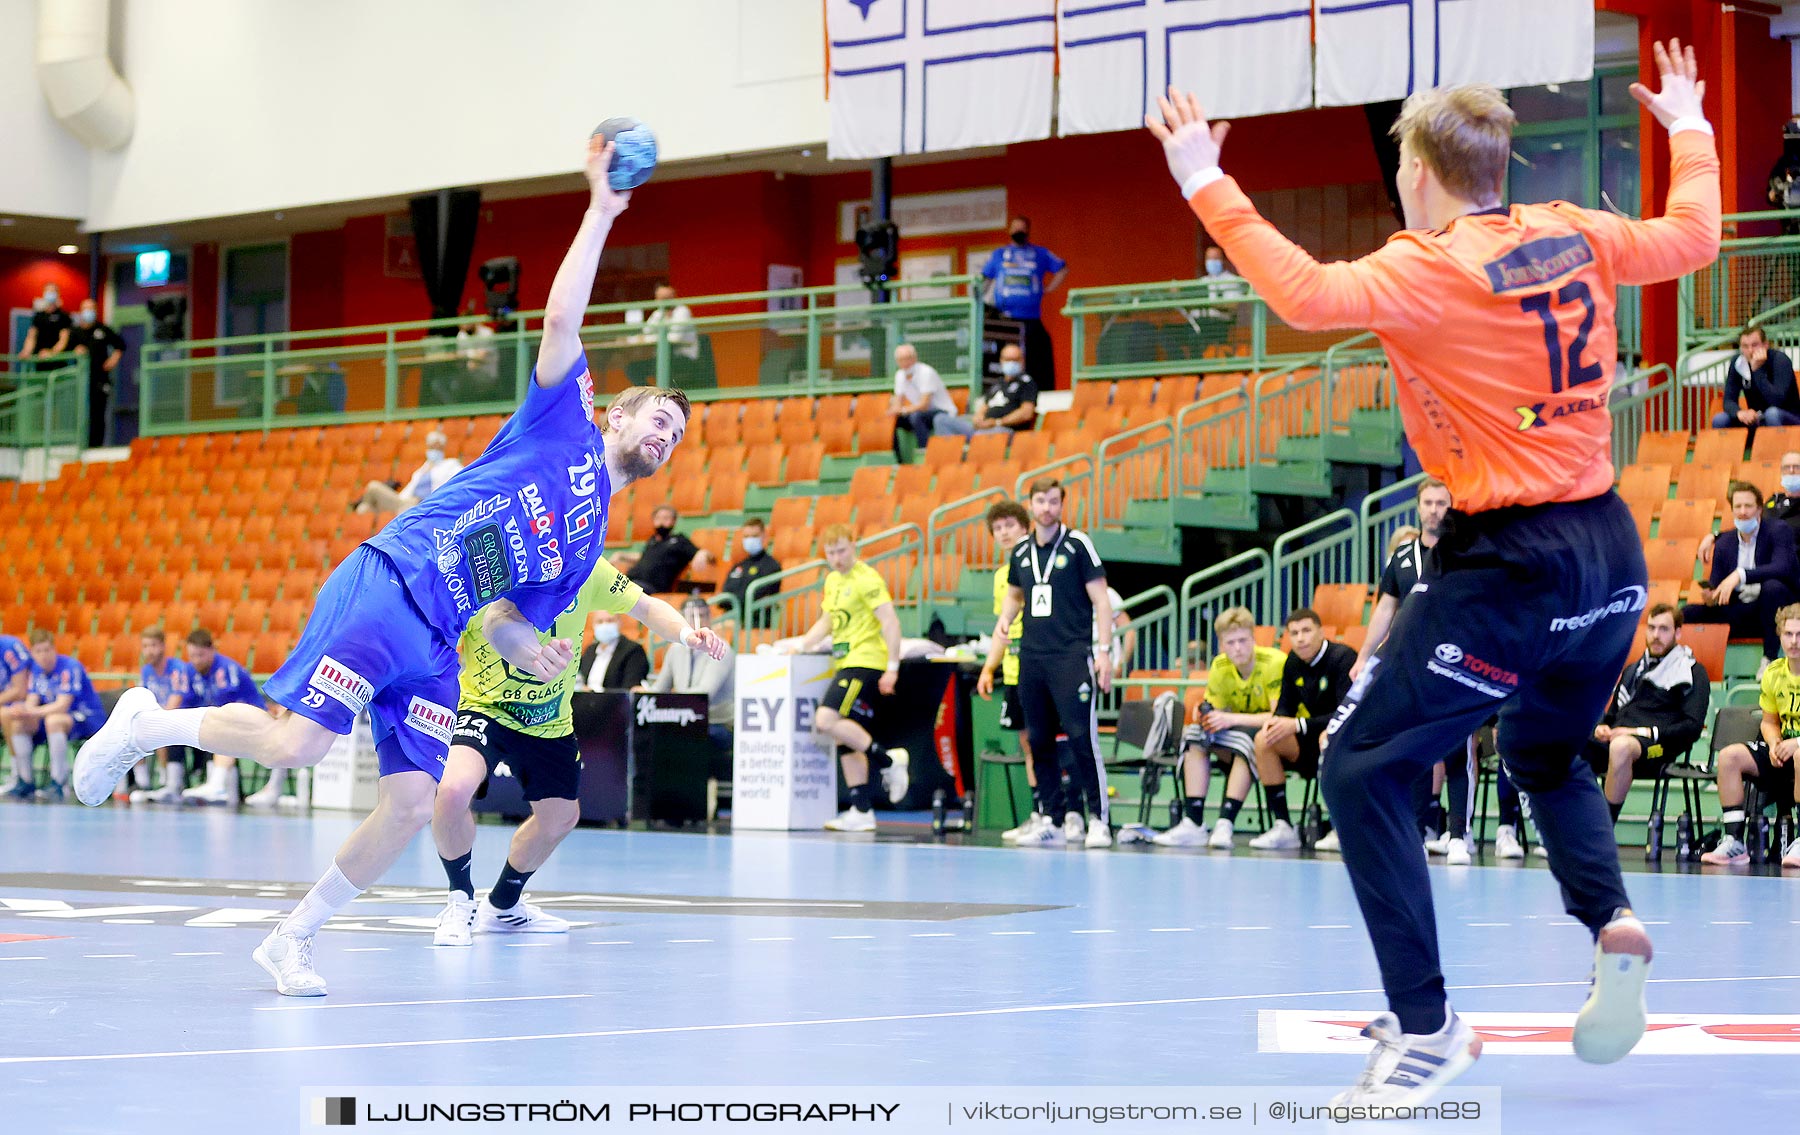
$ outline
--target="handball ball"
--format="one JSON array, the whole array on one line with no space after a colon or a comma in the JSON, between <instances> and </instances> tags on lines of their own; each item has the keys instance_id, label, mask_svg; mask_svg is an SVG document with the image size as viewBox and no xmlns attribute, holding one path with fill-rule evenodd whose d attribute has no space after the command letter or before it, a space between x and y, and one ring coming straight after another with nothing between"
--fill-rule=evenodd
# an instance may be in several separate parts
<instances>
[{"instance_id":1,"label":"handball ball","mask_svg":"<svg viewBox=\"0 0 1800 1135\"><path fill-rule=\"evenodd\" d=\"M651 130L638 120L630 117L613 117L601 123L594 132L594 136L601 137L616 145L609 169L608 183L614 191L622 192L638 188L651 177L657 163L657 143Z\"/></svg>"}]
</instances>

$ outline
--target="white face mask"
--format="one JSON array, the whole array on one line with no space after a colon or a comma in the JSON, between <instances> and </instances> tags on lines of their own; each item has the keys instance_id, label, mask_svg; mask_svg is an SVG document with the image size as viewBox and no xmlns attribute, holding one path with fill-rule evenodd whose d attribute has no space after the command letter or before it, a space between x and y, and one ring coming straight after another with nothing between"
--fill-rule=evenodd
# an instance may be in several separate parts
<instances>
[{"instance_id":1,"label":"white face mask","mask_svg":"<svg viewBox=\"0 0 1800 1135\"><path fill-rule=\"evenodd\" d=\"M1022 373L1023 369L1022 363L1011 361L1006 361L1001 364L1002 374L1009 378L1013 378L1017 377Z\"/></svg>"},{"instance_id":2,"label":"white face mask","mask_svg":"<svg viewBox=\"0 0 1800 1135\"><path fill-rule=\"evenodd\" d=\"M429 463L436 463L445 459L445 451L441 449L429 449L425 452Z\"/></svg>"},{"instance_id":3,"label":"white face mask","mask_svg":"<svg viewBox=\"0 0 1800 1135\"><path fill-rule=\"evenodd\" d=\"M1206 275L1215 277L1223 274L1224 270L1224 264L1222 260L1214 259L1209 259L1205 261Z\"/></svg>"},{"instance_id":4,"label":"white face mask","mask_svg":"<svg viewBox=\"0 0 1800 1135\"><path fill-rule=\"evenodd\" d=\"M764 540L760 537L751 536L742 538L742 547L745 553L750 556L757 556L762 552L764 545Z\"/></svg>"},{"instance_id":5,"label":"white face mask","mask_svg":"<svg viewBox=\"0 0 1800 1135\"><path fill-rule=\"evenodd\" d=\"M1781 475L1781 483L1785 492L1790 495L1800 495L1800 475Z\"/></svg>"},{"instance_id":6,"label":"white face mask","mask_svg":"<svg viewBox=\"0 0 1800 1135\"><path fill-rule=\"evenodd\" d=\"M609 645L617 642L620 636L619 626L615 623L605 623L597 626L595 632L596 641L603 645Z\"/></svg>"}]
</instances>

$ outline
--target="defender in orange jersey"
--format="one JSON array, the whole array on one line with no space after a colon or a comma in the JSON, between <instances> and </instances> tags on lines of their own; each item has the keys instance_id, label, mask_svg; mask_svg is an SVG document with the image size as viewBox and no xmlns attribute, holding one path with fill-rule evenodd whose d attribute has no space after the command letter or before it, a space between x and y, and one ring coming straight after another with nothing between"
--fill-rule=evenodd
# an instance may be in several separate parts
<instances>
[{"instance_id":1,"label":"defender in orange jersey","mask_svg":"<svg viewBox=\"0 0 1800 1135\"><path fill-rule=\"evenodd\" d=\"M1409 785L1447 746L1499 711L1499 748L1512 779L1529 795L1566 907L1596 936L1594 979L1572 1035L1577 1056L1597 1064L1621 1059L1642 1035L1651 944L1626 897L1605 801L1580 755L1628 655L1646 595L1645 565L1632 516L1613 491L1608 397L1615 358L1615 288L1671 279L1714 260L1720 237L1720 172L1692 50L1655 45L1661 92L1634 85L1631 92L1670 133L1672 180L1665 216L1642 223L1565 204L1501 206L1514 118L1497 89L1476 86L1433 90L1409 97L1393 130L1400 141L1399 188L1408 229L1357 262L1322 265L1276 232L1218 165L1228 124L1208 124L1196 99L1173 91L1147 123L1164 148L1171 172L1208 232L1276 313L1295 327L1372 329L1394 365L1405 429L1428 473L1447 484L1456 502L1429 569L1328 726L1320 777L1391 1006L1364 1031L1376 1044L1362 1077L1334 1103L1412 1105L1430 1098L1479 1056L1480 1039L1446 1004L1428 872L1409 807Z\"/></svg>"}]
</instances>

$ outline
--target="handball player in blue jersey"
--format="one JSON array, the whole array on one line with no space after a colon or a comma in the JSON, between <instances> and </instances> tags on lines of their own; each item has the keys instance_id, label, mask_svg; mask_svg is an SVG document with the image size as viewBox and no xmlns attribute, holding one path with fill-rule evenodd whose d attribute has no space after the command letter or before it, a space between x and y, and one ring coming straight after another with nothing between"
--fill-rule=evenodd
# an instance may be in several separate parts
<instances>
[{"instance_id":1,"label":"handball player in blue jersey","mask_svg":"<svg viewBox=\"0 0 1800 1135\"><path fill-rule=\"evenodd\" d=\"M72 657L57 653L50 632L40 628L31 632L29 692L25 700L0 709L0 720L12 744L17 780L10 794L27 800L37 792L52 800L62 801L69 776L68 748L71 740L82 740L94 734L106 714L83 665ZM36 790L32 758L37 744L48 746L50 759L50 782L41 790Z\"/></svg>"},{"instance_id":2,"label":"handball player in blue jersey","mask_svg":"<svg viewBox=\"0 0 1800 1135\"><path fill-rule=\"evenodd\" d=\"M29 694L30 654L24 642L15 636L0 634L0 707L8 706L16 702L23 702Z\"/></svg>"},{"instance_id":3,"label":"handball player in blue jersey","mask_svg":"<svg viewBox=\"0 0 1800 1135\"><path fill-rule=\"evenodd\" d=\"M187 637L185 651L194 673L193 697L183 704L192 707L215 707L239 703L266 710L267 703L255 680L243 664L217 651L211 633L204 628L195 628ZM181 793L180 802L200 804L236 804L240 800L237 760L230 755L214 754L204 783ZM153 684L144 683L156 692Z\"/></svg>"},{"instance_id":4,"label":"handball player in blue jersey","mask_svg":"<svg viewBox=\"0 0 1800 1135\"><path fill-rule=\"evenodd\" d=\"M612 146L591 139L584 169L592 194L579 230L553 281L535 371L523 403L483 454L419 505L401 514L338 566L321 590L298 645L264 691L291 712L279 719L244 705L169 712L158 708L149 690L131 689L76 762L76 792L85 804L98 804L143 754L165 745L184 744L281 768L316 765L363 709L370 713L381 775L378 805L339 849L331 868L254 953L286 995L315 996L327 992L312 964L313 937L330 916L376 881L430 818L456 720L459 638L477 612L486 638L509 664L543 681L557 677L574 658L569 640L538 637L577 596L600 555L610 496L661 468L685 433L690 407L679 391L638 387L620 393L595 424L592 383L578 335L606 236L630 198L606 184ZM722 645L709 631L688 630L686 644L717 655Z\"/></svg>"},{"instance_id":5,"label":"handball player in blue jersey","mask_svg":"<svg viewBox=\"0 0 1800 1135\"><path fill-rule=\"evenodd\" d=\"M188 661L168 653L166 634L161 626L144 629L140 637L140 684L152 692L161 708L171 710L191 707L200 703L195 669ZM138 788L130 797L131 802L180 803L186 775L187 751L166 747L158 750L158 761L164 770L162 787L154 791L149 790L148 763L143 762L134 767Z\"/></svg>"}]
</instances>

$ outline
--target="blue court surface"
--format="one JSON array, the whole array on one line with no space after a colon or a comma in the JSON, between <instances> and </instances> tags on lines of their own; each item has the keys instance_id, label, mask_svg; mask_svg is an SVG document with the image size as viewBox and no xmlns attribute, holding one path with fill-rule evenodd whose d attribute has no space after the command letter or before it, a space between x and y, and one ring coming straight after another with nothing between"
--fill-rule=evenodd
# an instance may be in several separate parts
<instances>
[{"instance_id":1,"label":"blue court surface","mask_svg":"<svg viewBox=\"0 0 1800 1135\"><path fill-rule=\"evenodd\" d=\"M304 1130L305 1087L315 1085L1196 1085L1349 1085L1363 1064L1355 1023L1381 1007L1374 966L1344 870L1334 859L1119 848L1109 852L946 845L908 838L577 831L532 883L532 899L578 922L567 937L478 937L472 949L437 949L428 944L444 881L429 839L421 836L390 876L320 936L317 963L332 992L324 999L282 999L248 957L268 924L305 891L354 821L348 817L26 805L0 808L0 1095L9 1132L227 1132ZM1629 875L1634 901L1656 936L1651 1035L1631 1058L1603 1068L1579 1064L1559 1041L1583 995L1591 953L1587 934L1562 913L1551 875L1534 863L1432 869L1454 1004L1487 1033L1487 1053L1461 1083L1501 1088L1506 1131L1675 1131L1793 1116L1800 1103L1800 963L1795 879L1708 871ZM509 828L481 826L475 877L484 886L500 865Z\"/></svg>"}]
</instances>

